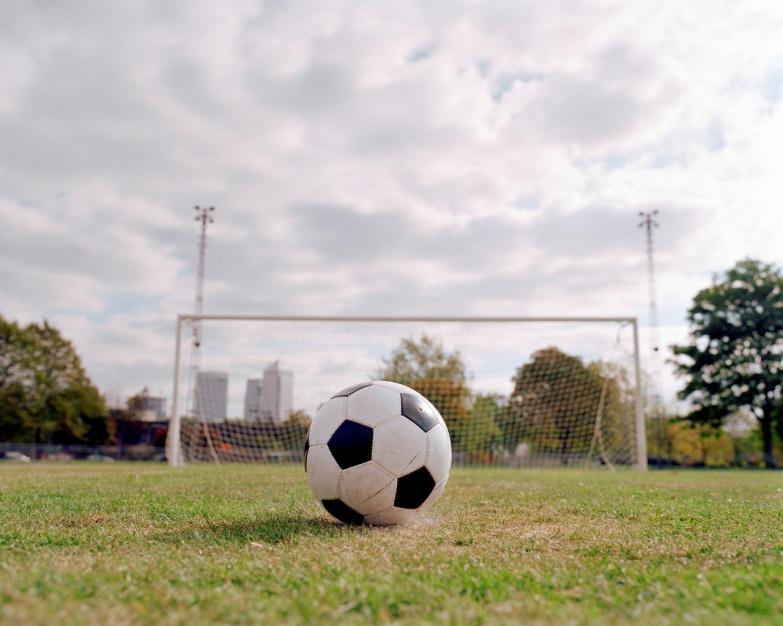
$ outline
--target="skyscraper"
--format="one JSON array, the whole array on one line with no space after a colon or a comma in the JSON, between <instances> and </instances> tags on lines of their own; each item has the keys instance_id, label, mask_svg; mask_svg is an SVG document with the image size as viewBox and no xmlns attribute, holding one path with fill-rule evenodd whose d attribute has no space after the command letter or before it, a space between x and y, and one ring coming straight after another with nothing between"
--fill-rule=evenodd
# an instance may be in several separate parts
<instances>
[{"instance_id":1,"label":"skyscraper","mask_svg":"<svg viewBox=\"0 0 783 626\"><path fill-rule=\"evenodd\" d=\"M244 405L244 420L259 420L262 416L262 379L248 379L246 385L246 389Z\"/></svg>"},{"instance_id":2,"label":"skyscraper","mask_svg":"<svg viewBox=\"0 0 783 626\"><path fill-rule=\"evenodd\" d=\"M293 371L281 368L279 361L275 361L264 370L262 382L261 399L261 416L278 424L288 419L293 407Z\"/></svg>"},{"instance_id":3,"label":"skyscraper","mask_svg":"<svg viewBox=\"0 0 783 626\"><path fill-rule=\"evenodd\" d=\"M206 421L218 421L225 420L227 415L228 381L228 374L221 372L207 372L199 372L197 381L196 394L196 405L198 417Z\"/></svg>"}]
</instances>

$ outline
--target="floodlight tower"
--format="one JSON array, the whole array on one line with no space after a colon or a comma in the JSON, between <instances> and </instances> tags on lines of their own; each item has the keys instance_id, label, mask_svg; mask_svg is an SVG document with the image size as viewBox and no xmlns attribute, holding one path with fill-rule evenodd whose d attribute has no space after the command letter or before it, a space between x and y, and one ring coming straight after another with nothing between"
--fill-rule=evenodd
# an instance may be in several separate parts
<instances>
[{"instance_id":1,"label":"floodlight tower","mask_svg":"<svg viewBox=\"0 0 783 626\"><path fill-rule=\"evenodd\" d=\"M658 337L658 314L655 289L654 253L653 230L660 226L656 219L659 211L655 210L651 212L638 212L641 219L639 227L645 229L648 272L649 304L649 315L651 347L654 355L659 352Z\"/></svg>"},{"instance_id":2,"label":"floodlight tower","mask_svg":"<svg viewBox=\"0 0 783 626\"><path fill-rule=\"evenodd\" d=\"M201 223L198 250L198 258L196 292L194 307L194 314L199 315L203 314L203 292L205 272L205 259L207 240L207 225L214 222L214 207L202 207L194 206L195 215L194 220ZM191 368L190 378L193 386L192 405L191 410L193 415L198 409L198 376L200 372L201 340L201 321L194 321L192 325Z\"/></svg>"},{"instance_id":3,"label":"floodlight tower","mask_svg":"<svg viewBox=\"0 0 783 626\"><path fill-rule=\"evenodd\" d=\"M654 252L654 244L653 233L655 228L659 227L657 220L658 210L643 212L639 212L640 222L638 226L645 231L648 276L650 341L651 351L649 359L650 368L651 404L651 417L655 419L653 423L657 447L656 455L659 467L663 460L663 448L665 444L663 412L659 386L661 374L659 364L658 312L655 285Z\"/></svg>"}]
</instances>

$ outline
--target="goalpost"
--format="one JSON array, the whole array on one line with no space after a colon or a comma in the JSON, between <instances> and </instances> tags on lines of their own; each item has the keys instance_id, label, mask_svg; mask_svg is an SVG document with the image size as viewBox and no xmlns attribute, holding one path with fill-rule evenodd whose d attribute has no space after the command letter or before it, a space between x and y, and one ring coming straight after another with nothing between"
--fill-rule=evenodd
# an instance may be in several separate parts
<instances>
[{"instance_id":1,"label":"goalpost","mask_svg":"<svg viewBox=\"0 0 783 626\"><path fill-rule=\"evenodd\" d=\"M338 390L359 382L382 378L409 385L427 396L442 414L450 429L455 465L534 466L632 466L642 470L647 468L637 320L631 317L398 317L182 315L177 317L172 404L166 447L167 461L173 465L196 462L229 463L301 463L309 422L321 403ZM196 326L201 343L196 364L182 336Z\"/></svg>"}]
</instances>

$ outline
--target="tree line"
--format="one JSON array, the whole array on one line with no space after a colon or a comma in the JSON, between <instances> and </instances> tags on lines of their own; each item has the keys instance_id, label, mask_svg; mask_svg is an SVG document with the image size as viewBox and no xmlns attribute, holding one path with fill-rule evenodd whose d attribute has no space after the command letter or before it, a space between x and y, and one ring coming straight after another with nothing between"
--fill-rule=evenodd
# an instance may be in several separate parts
<instances>
[{"instance_id":1,"label":"tree line","mask_svg":"<svg viewBox=\"0 0 783 626\"><path fill-rule=\"evenodd\" d=\"M783 459L783 275L777 266L746 258L697 293L687 314L689 338L685 344L671 346L671 363L684 383L678 397L691 407L683 416L654 417L647 422L649 455L671 463L701 465L759 464L775 469ZM431 337L404 339L378 372L379 377L406 384L428 397L442 414L450 429L454 450L471 455L474 460L513 453L521 443L530 447L529 452L568 459L591 453L608 462L631 462L623 456L633 448L632 431L626 425L633 412L633 390L626 371L606 362L585 362L554 347L542 348L515 371L510 397L471 393L464 364L457 352L449 353ZM753 421L758 427L733 438L724 428L727 420Z\"/></svg>"},{"instance_id":2,"label":"tree line","mask_svg":"<svg viewBox=\"0 0 783 626\"><path fill-rule=\"evenodd\" d=\"M64 443L103 440L107 437L106 426L107 411L105 401L86 373L72 343L47 321L23 326L0 317L0 442Z\"/></svg>"},{"instance_id":3,"label":"tree line","mask_svg":"<svg viewBox=\"0 0 783 626\"><path fill-rule=\"evenodd\" d=\"M534 352L529 360L518 368L512 379L513 388L508 398L500 394L475 393L470 389L468 372L459 352L447 352L441 343L427 334L417 338L404 338L376 374L379 378L404 384L423 394L437 407L450 431L454 452L463 454L467 462L541 462L548 459L559 462L581 462L590 454L609 463L629 463L633 461L633 432L628 430L627 417L633 419L634 394L625 371L614 365L598 361L588 363L555 347L547 347Z\"/></svg>"},{"instance_id":4,"label":"tree line","mask_svg":"<svg viewBox=\"0 0 783 626\"><path fill-rule=\"evenodd\" d=\"M454 451L479 462L537 454L576 460L591 454L608 462L629 462L622 456L632 449L631 432L624 423L633 412L633 390L626 371L608 362L586 362L553 346L541 348L515 371L509 396L471 391L469 374L458 352L447 352L438 341L428 336L404 339L382 364L376 376L409 385L429 398L445 418L452 435ZM685 344L672 346L671 362L684 383L679 395L691 407L685 415L648 421L649 437L650 456L707 465L730 463L731 450L723 428L727 421L739 418L753 421L757 426L741 442L733 438L732 448L755 464L752 446L756 447L766 468L780 465L783 439L783 275L777 266L746 258L696 294L687 315L689 338ZM46 443L111 443L113 423L101 394L89 378L72 343L48 322L21 325L0 316L0 441ZM295 440L306 430L307 415L297 415L284 439ZM133 418L138 398L131 399L121 417ZM259 437L270 438L265 430Z\"/></svg>"},{"instance_id":5,"label":"tree line","mask_svg":"<svg viewBox=\"0 0 783 626\"><path fill-rule=\"evenodd\" d=\"M123 409L109 409L103 397L88 376L73 343L64 337L59 330L46 321L22 325L0 316L0 442L11 443L70 445L133 445L139 441L152 440L154 446L161 442L160 427L138 422L144 411L145 390L129 398Z\"/></svg>"}]
</instances>

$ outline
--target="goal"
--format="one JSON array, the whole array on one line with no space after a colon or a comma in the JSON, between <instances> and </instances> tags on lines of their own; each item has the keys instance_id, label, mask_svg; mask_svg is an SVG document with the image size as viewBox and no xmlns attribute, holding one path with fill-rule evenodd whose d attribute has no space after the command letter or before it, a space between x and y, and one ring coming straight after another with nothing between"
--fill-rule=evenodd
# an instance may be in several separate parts
<instances>
[{"instance_id":1,"label":"goal","mask_svg":"<svg viewBox=\"0 0 783 626\"><path fill-rule=\"evenodd\" d=\"M177 320L172 406L166 448L168 463L301 463L309 424L318 407L338 390L363 381L382 379L403 383L426 395L442 414L450 430L455 465L534 466L629 466L646 469L646 447L641 396L637 322L635 318L544 317L350 317L210 315L180 315Z\"/></svg>"}]
</instances>

